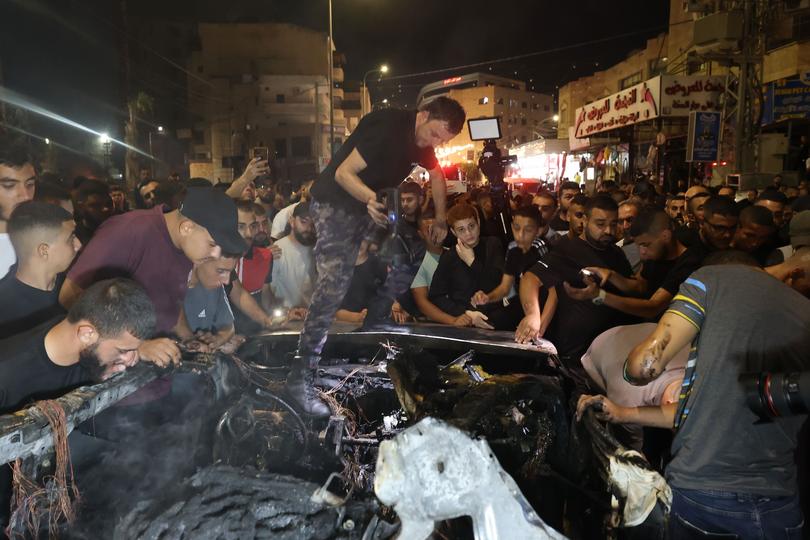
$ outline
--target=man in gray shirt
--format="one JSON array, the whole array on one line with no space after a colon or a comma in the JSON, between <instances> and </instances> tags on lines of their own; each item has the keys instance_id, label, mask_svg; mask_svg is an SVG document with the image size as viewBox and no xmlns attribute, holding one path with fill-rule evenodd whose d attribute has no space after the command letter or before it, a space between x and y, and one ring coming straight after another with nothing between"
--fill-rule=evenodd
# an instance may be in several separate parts
<instances>
[{"instance_id":1,"label":"man in gray shirt","mask_svg":"<svg viewBox=\"0 0 810 540\"><path fill-rule=\"evenodd\" d=\"M807 416L792 416L763 422L746 406L746 389L738 380L742 373L790 373L810 370L810 301L797 291L806 292L810 266L810 256L805 262L805 268L786 277L784 284L755 266L753 260L739 252L720 252L706 260L706 265L686 279L653 333L632 351L625 365L625 379L634 384L645 384L660 376L676 352L691 341L692 345L678 404L638 411L638 424L674 428L673 458L665 473L674 493L669 526L671 539L688 538L709 534L725 538L800 538L803 520L797 493L797 474L794 456L798 433Z\"/></svg>"}]
</instances>

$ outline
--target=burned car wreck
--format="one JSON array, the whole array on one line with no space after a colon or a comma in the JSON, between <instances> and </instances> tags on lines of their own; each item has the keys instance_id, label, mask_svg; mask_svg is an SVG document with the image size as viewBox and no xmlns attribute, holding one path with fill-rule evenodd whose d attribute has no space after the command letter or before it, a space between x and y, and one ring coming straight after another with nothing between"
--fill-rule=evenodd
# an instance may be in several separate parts
<instances>
[{"instance_id":1,"label":"burned car wreck","mask_svg":"<svg viewBox=\"0 0 810 540\"><path fill-rule=\"evenodd\" d=\"M56 536L64 538L168 539L199 538L354 538L358 539L475 538L648 538L658 531L670 496L665 482L639 454L623 447L608 427L588 412L580 423L573 419L578 390L548 341L518 346L509 334L425 325L386 327L365 331L334 325L315 381L333 412L328 421L316 421L297 412L283 396L288 354L294 349L299 329L289 328L252 337L233 355L186 352L182 366L168 373L143 364L98 386L80 388L45 406L41 402L0 420L0 458L14 467L14 497L9 532L12 537ZM126 407L118 402L159 378L170 379L179 396L169 417L157 418L145 406Z\"/></svg>"}]
</instances>

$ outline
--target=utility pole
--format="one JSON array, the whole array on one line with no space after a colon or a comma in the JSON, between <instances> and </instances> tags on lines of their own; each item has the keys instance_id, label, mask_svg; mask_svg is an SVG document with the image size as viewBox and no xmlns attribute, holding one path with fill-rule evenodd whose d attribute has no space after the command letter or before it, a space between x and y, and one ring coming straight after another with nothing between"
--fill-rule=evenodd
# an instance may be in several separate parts
<instances>
[{"instance_id":1,"label":"utility pole","mask_svg":"<svg viewBox=\"0 0 810 540\"><path fill-rule=\"evenodd\" d=\"M332 1L333 0L328 0L329 20L329 71L328 75L329 85L329 100L330 122L330 160L334 153L334 98L333 94L334 86L334 58L333 51L334 47L333 38Z\"/></svg>"}]
</instances>

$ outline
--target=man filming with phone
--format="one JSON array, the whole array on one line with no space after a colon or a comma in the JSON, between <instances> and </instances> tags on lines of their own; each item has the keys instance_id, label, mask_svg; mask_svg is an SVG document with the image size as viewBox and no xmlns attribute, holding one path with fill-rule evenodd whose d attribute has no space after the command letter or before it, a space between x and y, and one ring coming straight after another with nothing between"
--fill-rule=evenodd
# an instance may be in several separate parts
<instances>
[{"instance_id":1,"label":"man filming with phone","mask_svg":"<svg viewBox=\"0 0 810 540\"><path fill-rule=\"evenodd\" d=\"M446 143L461 131L465 120L465 112L459 103L446 97L439 97L422 107L418 112L394 109L374 111L363 118L353 133L337 151L327 167L316 180L311 191L311 210L317 237L314 250L318 279L300 338L286 386L288 395L303 412L316 416L328 416L331 410L320 400L313 385L314 376L329 329L349 287L361 241L374 226L389 226L385 205L378 201L377 191L398 186L416 165L420 165L429 171L436 216L430 235L438 244L447 235L445 178L434 154L434 147Z\"/></svg>"}]
</instances>

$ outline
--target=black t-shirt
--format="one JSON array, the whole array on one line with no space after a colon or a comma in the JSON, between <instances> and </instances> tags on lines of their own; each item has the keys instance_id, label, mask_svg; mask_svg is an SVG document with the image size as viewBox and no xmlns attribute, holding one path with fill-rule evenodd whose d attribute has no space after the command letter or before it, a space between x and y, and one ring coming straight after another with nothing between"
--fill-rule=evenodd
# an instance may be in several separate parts
<instances>
[{"instance_id":1,"label":"black t-shirt","mask_svg":"<svg viewBox=\"0 0 810 540\"><path fill-rule=\"evenodd\" d=\"M567 233L569 230L569 222L562 219L558 212L551 221L549 225L550 229L560 232L563 234Z\"/></svg>"},{"instance_id":2,"label":"black t-shirt","mask_svg":"<svg viewBox=\"0 0 810 540\"><path fill-rule=\"evenodd\" d=\"M367 186L374 191L396 187L408 176L415 166L420 165L429 170L436 168L438 164L432 147L420 148L415 143L415 126L416 112L396 109L383 109L371 113L362 118L356 129L338 150L334 157L315 182L311 191L315 200L333 205L358 214L366 212L366 205L355 199L339 185L335 181L336 170L356 148L367 165L358 175Z\"/></svg>"},{"instance_id":3,"label":"black t-shirt","mask_svg":"<svg viewBox=\"0 0 810 540\"><path fill-rule=\"evenodd\" d=\"M471 298L477 291L481 290L487 293L499 285L503 275L504 263L503 246L497 238L489 237L482 237L477 246L473 249L475 256L473 263L470 267L459 257L455 248L445 251L441 256L429 288L429 299L444 312L453 316L459 316L472 307L470 303Z\"/></svg>"},{"instance_id":4,"label":"black t-shirt","mask_svg":"<svg viewBox=\"0 0 810 540\"><path fill-rule=\"evenodd\" d=\"M52 291L46 291L29 286L16 278L15 269L12 268L9 272L0 282L0 340L28 330L42 323L53 319L64 314L64 310L58 301L58 295L61 284L64 279L64 273L59 276Z\"/></svg>"},{"instance_id":5,"label":"black t-shirt","mask_svg":"<svg viewBox=\"0 0 810 540\"><path fill-rule=\"evenodd\" d=\"M519 293L520 279L523 273L527 271L536 263L541 259L541 253L534 244L525 254L518 246L511 247L507 253L504 270L504 274L510 275L514 277L515 281L514 287L515 291Z\"/></svg>"},{"instance_id":6,"label":"black t-shirt","mask_svg":"<svg viewBox=\"0 0 810 540\"><path fill-rule=\"evenodd\" d=\"M658 289L663 288L674 297L677 293L682 283L696 270L700 268L707 252L701 241L686 250L678 258L667 261L644 261L641 274L648 283L647 297L651 297Z\"/></svg>"},{"instance_id":7,"label":"black t-shirt","mask_svg":"<svg viewBox=\"0 0 810 540\"><path fill-rule=\"evenodd\" d=\"M49 330L58 323L59 318L38 326L28 331L5 340L0 341L0 349L3 353L0 363L0 413L6 413L15 411L35 400L55 398L80 385L90 382L79 364L65 367L54 364L49 358L45 349L44 340Z\"/></svg>"},{"instance_id":8,"label":"black t-shirt","mask_svg":"<svg viewBox=\"0 0 810 540\"><path fill-rule=\"evenodd\" d=\"M575 301L567 295L563 286L564 281L575 287L585 287L579 276L580 269L591 266L607 268L629 278L632 274L631 266L621 249L614 245L602 250L597 250L580 238L570 239L566 237L559 242L544 259L533 266L529 271L538 276L545 288L555 287L558 298L558 306L546 336L553 342L561 356L570 358L573 362L578 363L581 356L587 349L593 339L602 332L614 326L636 322L634 318L606 306L598 306L589 301ZM604 288L609 292L620 294L609 282Z\"/></svg>"},{"instance_id":9,"label":"black t-shirt","mask_svg":"<svg viewBox=\"0 0 810 540\"><path fill-rule=\"evenodd\" d=\"M678 241L685 246L690 247L694 244L700 242L699 228L695 227L690 227L683 225L676 229L676 233L675 235Z\"/></svg>"},{"instance_id":10,"label":"black t-shirt","mask_svg":"<svg viewBox=\"0 0 810 540\"><path fill-rule=\"evenodd\" d=\"M360 265L354 267L354 271L350 285L342 304L340 308L354 312L358 312L368 308L378 289L385 281L387 274L386 266L375 256L369 255L368 259Z\"/></svg>"}]
</instances>

